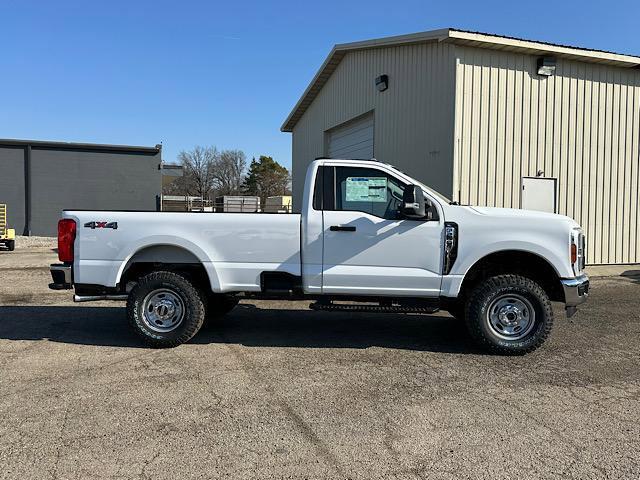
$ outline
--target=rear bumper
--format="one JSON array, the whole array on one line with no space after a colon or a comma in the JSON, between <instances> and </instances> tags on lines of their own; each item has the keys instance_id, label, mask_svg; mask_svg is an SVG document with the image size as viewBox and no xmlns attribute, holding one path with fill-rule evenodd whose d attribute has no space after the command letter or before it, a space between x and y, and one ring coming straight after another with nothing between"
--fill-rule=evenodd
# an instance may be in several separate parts
<instances>
[{"instance_id":1,"label":"rear bumper","mask_svg":"<svg viewBox=\"0 0 640 480\"><path fill-rule=\"evenodd\" d=\"M53 282L49 284L49 288L55 290L60 290L71 289L73 285L72 274L72 266L65 264L50 264L50 271L52 278Z\"/></svg>"},{"instance_id":2,"label":"rear bumper","mask_svg":"<svg viewBox=\"0 0 640 480\"><path fill-rule=\"evenodd\" d=\"M577 310L577 306L583 303L587 300L589 291L589 279L587 275L582 275L572 279L562 279L561 282L564 290L565 302L568 317L572 316Z\"/></svg>"}]
</instances>

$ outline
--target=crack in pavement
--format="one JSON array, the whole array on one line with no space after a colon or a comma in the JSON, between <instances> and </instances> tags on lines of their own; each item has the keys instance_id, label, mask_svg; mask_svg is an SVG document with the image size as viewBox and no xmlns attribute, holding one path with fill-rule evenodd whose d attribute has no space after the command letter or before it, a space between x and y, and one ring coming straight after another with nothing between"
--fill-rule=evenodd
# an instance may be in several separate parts
<instances>
[{"instance_id":1,"label":"crack in pavement","mask_svg":"<svg viewBox=\"0 0 640 480\"><path fill-rule=\"evenodd\" d=\"M244 371L248 374L252 382L258 385L268 393L276 402L282 411L289 417L300 432L304 437L316 450L318 455L330 465L339 475L344 476L343 470L338 459L325 443L314 430L294 409L294 408L278 395L276 391L259 376L255 373L257 369L250 359L243 353L239 347L224 339L227 347L242 366Z\"/></svg>"}]
</instances>

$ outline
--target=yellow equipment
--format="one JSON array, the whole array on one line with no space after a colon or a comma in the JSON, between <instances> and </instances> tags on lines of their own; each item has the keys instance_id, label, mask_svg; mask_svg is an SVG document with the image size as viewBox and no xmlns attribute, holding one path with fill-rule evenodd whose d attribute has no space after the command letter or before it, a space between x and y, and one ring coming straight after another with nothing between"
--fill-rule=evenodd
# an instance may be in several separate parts
<instances>
[{"instance_id":1,"label":"yellow equipment","mask_svg":"<svg viewBox=\"0 0 640 480\"><path fill-rule=\"evenodd\" d=\"M7 211L6 204L0 204L0 246L6 247L9 251L13 251L15 247L15 230L7 228L7 224L6 215Z\"/></svg>"}]
</instances>

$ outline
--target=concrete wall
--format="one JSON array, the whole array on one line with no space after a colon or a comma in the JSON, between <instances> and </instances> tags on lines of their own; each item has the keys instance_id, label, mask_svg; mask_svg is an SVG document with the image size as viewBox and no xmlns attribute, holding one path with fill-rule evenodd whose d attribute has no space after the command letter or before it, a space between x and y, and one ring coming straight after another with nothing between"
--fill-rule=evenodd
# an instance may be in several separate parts
<instances>
[{"instance_id":1,"label":"concrete wall","mask_svg":"<svg viewBox=\"0 0 640 480\"><path fill-rule=\"evenodd\" d=\"M0 203L7 204L7 220L9 228L15 228L17 234L22 234L25 221L25 207L24 184L25 175L24 166L25 149L18 147L0 147Z\"/></svg>"},{"instance_id":2,"label":"concrete wall","mask_svg":"<svg viewBox=\"0 0 640 480\"><path fill-rule=\"evenodd\" d=\"M161 192L161 174L158 166L161 162L161 152L147 153L128 151L110 151L51 148L33 146L31 156L31 235L55 236L57 232L57 222L63 209L129 210L156 210L156 197ZM11 224L20 235L25 228L24 148L4 148L0 148L0 202L8 203Z\"/></svg>"},{"instance_id":3,"label":"concrete wall","mask_svg":"<svg viewBox=\"0 0 640 480\"><path fill-rule=\"evenodd\" d=\"M452 194L455 67L454 46L441 43L430 43L348 52L322 89L293 129L293 183L294 211L300 210L305 172L313 158L326 155L326 131L372 110L374 114L374 155L378 160L392 164L446 195ZM389 75L389 89L384 92L377 92L374 79L381 74Z\"/></svg>"},{"instance_id":4,"label":"concrete wall","mask_svg":"<svg viewBox=\"0 0 640 480\"><path fill-rule=\"evenodd\" d=\"M588 264L640 263L640 196L639 191L640 159L640 72L636 70L579 62L558 58L555 76L547 77L537 75L536 56L477 48L457 46L455 163L454 192L461 203L520 208L521 176L535 176L538 170L544 171L544 176L557 178L557 212L574 218L586 230L588 243Z\"/></svg>"}]
</instances>

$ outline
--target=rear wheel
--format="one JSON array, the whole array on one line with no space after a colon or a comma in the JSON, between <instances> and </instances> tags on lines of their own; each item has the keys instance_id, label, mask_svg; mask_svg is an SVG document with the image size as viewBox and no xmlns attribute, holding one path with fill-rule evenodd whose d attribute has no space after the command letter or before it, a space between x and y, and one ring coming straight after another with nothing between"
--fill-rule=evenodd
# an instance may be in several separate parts
<instances>
[{"instance_id":1,"label":"rear wheel","mask_svg":"<svg viewBox=\"0 0 640 480\"><path fill-rule=\"evenodd\" d=\"M201 328L205 317L205 305L200 291L188 280L179 274L165 271L159 271L143 276L129 294L127 302L127 312L130 325L147 345L158 348L175 347L190 340Z\"/></svg>"},{"instance_id":2,"label":"rear wheel","mask_svg":"<svg viewBox=\"0 0 640 480\"><path fill-rule=\"evenodd\" d=\"M9 251L14 251L15 247L15 241L13 240L11 240L7 242L6 245Z\"/></svg>"},{"instance_id":3,"label":"rear wheel","mask_svg":"<svg viewBox=\"0 0 640 480\"><path fill-rule=\"evenodd\" d=\"M553 313L550 301L544 290L533 280L517 275L499 275L485 280L473 289L469 299L466 321L469 332L478 344L496 353L511 355L524 354L534 350L543 344L552 329L553 321Z\"/></svg>"}]
</instances>

